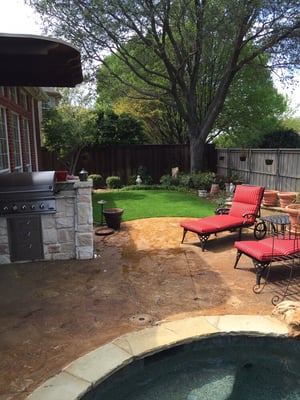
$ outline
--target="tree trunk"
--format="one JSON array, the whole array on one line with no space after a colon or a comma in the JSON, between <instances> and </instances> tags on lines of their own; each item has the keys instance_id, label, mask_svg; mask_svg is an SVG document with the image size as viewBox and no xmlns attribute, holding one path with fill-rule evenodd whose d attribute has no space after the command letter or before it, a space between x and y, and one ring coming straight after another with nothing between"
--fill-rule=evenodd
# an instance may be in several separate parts
<instances>
[{"instance_id":1,"label":"tree trunk","mask_svg":"<svg viewBox=\"0 0 300 400\"><path fill-rule=\"evenodd\" d=\"M190 135L190 171L191 173L195 172L199 172L202 171L203 167L204 157L205 146L205 142L198 133L198 135L196 134Z\"/></svg>"}]
</instances>

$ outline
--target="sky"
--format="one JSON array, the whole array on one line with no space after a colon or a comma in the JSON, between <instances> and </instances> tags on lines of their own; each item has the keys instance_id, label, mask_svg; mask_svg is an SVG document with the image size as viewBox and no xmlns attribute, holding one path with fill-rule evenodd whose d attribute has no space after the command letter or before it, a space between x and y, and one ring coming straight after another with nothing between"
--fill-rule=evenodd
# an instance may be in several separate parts
<instances>
[{"instance_id":1,"label":"sky","mask_svg":"<svg viewBox=\"0 0 300 400\"><path fill-rule=\"evenodd\" d=\"M0 0L0 33L7 33L32 34L37 35L42 34L41 27L39 24L39 17L30 6L24 4L24 0ZM298 77L298 82L295 82L292 88L287 89L286 87L279 84L280 83L275 83L277 87L278 91L288 96L290 100L292 108L297 108L296 116L300 116L300 72Z\"/></svg>"},{"instance_id":2,"label":"sky","mask_svg":"<svg viewBox=\"0 0 300 400\"><path fill-rule=\"evenodd\" d=\"M39 19L38 14L35 14L30 6L24 4L24 0L0 0L0 32L3 33L33 34L36 35L41 34L41 29L38 23Z\"/></svg>"}]
</instances>

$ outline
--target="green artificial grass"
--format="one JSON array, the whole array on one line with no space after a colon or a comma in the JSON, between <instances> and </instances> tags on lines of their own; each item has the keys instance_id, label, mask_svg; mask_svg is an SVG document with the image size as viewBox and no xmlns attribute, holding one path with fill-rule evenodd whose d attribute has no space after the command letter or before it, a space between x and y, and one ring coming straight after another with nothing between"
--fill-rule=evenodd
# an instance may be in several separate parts
<instances>
[{"instance_id":1,"label":"green artificial grass","mask_svg":"<svg viewBox=\"0 0 300 400\"><path fill-rule=\"evenodd\" d=\"M144 218L159 217L203 217L213 215L216 205L202 198L196 196L195 194L163 190L137 190L119 191L114 191L98 193L93 193L92 199L93 203L93 216L95 223L101 223L101 207L97 202L101 200L107 201L103 207L104 209L117 208L122 208L124 212L122 217L122 221L127 221Z\"/></svg>"}]
</instances>

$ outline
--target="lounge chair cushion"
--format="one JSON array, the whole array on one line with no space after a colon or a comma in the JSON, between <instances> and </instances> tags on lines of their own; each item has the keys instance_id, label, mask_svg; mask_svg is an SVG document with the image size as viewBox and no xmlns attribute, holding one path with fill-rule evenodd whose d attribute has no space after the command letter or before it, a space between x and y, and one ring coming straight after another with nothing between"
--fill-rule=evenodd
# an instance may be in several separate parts
<instances>
[{"instance_id":1,"label":"lounge chair cushion","mask_svg":"<svg viewBox=\"0 0 300 400\"><path fill-rule=\"evenodd\" d=\"M243 185L236 188L238 188L235 193L229 213L230 216L240 217L246 214L253 214L247 217L247 223L251 224L254 223L260 205L260 201L262 194L262 187L259 186L257 187Z\"/></svg>"},{"instance_id":2,"label":"lounge chair cushion","mask_svg":"<svg viewBox=\"0 0 300 400\"><path fill-rule=\"evenodd\" d=\"M300 239L298 243L298 239L293 237L287 238L278 237L276 238L270 238L264 239L260 241L236 241L234 245L239 251L256 260L262 262L268 262L274 259L282 257L282 258L294 255L300 251Z\"/></svg>"},{"instance_id":3,"label":"lounge chair cushion","mask_svg":"<svg viewBox=\"0 0 300 400\"><path fill-rule=\"evenodd\" d=\"M238 228L243 224L244 218L240 217L236 217L229 215L220 215L216 216L206 217L202 219L191 220L182 222L180 226L190 231L201 234L207 234Z\"/></svg>"}]
</instances>

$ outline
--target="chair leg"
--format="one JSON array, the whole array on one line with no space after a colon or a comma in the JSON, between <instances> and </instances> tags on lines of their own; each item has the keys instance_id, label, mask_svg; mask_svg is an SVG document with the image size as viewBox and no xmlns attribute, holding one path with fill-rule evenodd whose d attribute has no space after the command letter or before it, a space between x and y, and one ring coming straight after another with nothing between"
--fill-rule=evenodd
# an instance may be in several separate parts
<instances>
[{"instance_id":1,"label":"chair leg","mask_svg":"<svg viewBox=\"0 0 300 400\"><path fill-rule=\"evenodd\" d=\"M236 269L238 263L240 258L243 253L239 250L237 250L236 261L235 259L234 269Z\"/></svg>"},{"instance_id":2,"label":"chair leg","mask_svg":"<svg viewBox=\"0 0 300 400\"><path fill-rule=\"evenodd\" d=\"M241 241L242 235L242 228L239 228L239 233L238 240Z\"/></svg>"},{"instance_id":3,"label":"chair leg","mask_svg":"<svg viewBox=\"0 0 300 400\"><path fill-rule=\"evenodd\" d=\"M198 234L199 239L201 243L201 247L203 252L205 251L205 246L210 236L210 234Z\"/></svg>"},{"instance_id":4,"label":"chair leg","mask_svg":"<svg viewBox=\"0 0 300 400\"><path fill-rule=\"evenodd\" d=\"M253 292L257 294L261 292L265 286L268 280L269 273L267 273L267 275L261 288L261 279L264 272L270 265L270 262L258 262L257 260L253 259L252 260L256 270L256 283L253 288Z\"/></svg>"},{"instance_id":5,"label":"chair leg","mask_svg":"<svg viewBox=\"0 0 300 400\"><path fill-rule=\"evenodd\" d=\"M282 295L281 296L277 295L274 295L272 299L272 303L275 307L280 301L283 301L286 296L288 292L289 287L292 280L293 274L293 269L295 265L296 260L293 257L291 264L287 264L287 266L290 270L288 281L285 289Z\"/></svg>"},{"instance_id":6,"label":"chair leg","mask_svg":"<svg viewBox=\"0 0 300 400\"><path fill-rule=\"evenodd\" d=\"M181 243L183 243L187 232L188 231L185 227L183 230L183 235Z\"/></svg>"}]
</instances>

